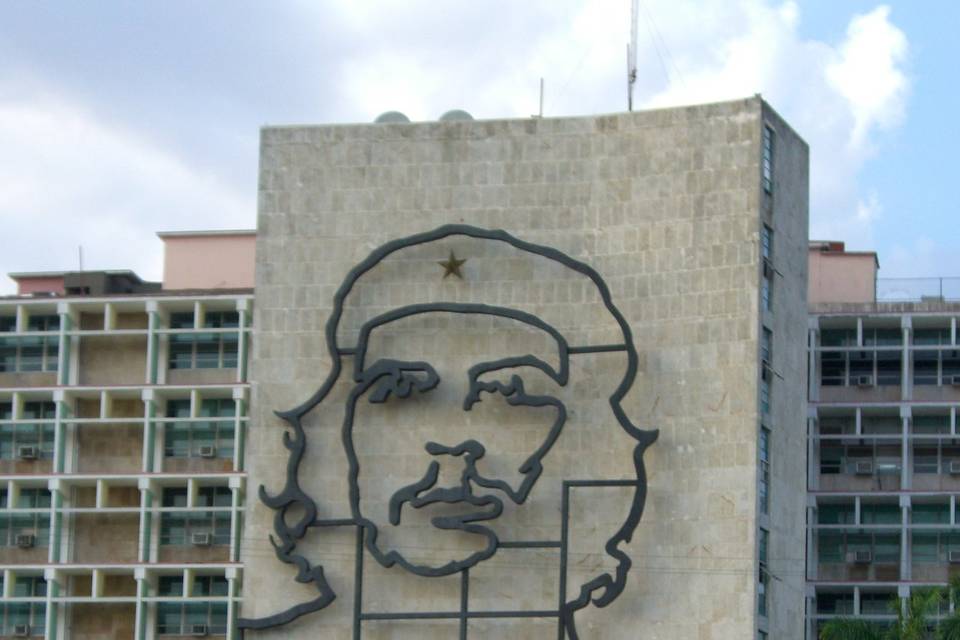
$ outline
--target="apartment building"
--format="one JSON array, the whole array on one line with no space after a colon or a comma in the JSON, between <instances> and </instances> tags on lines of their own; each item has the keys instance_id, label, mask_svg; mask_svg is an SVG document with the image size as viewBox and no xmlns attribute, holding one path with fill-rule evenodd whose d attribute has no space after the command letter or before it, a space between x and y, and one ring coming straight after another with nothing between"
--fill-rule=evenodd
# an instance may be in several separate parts
<instances>
[{"instance_id":1,"label":"apartment building","mask_svg":"<svg viewBox=\"0 0 960 640\"><path fill-rule=\"evenodd\" d=\"M839 616L857 616L883 623L894 619L888 603L896 596L906 598L912 589L944 583L960 571L960 515L956 504L960 489L960 345L956 331L960 314L960 283L949 279L877 280L878 259L875 253L846 251L842 242L810 243L808 506L808 639L814 639L821 622Z\"/></svg>"},{"instance_id":2,"label":"apartment building","mask_svg":"<svg viewBox=\"0 0 960 640\"><path fill-rule=\"evenodd\" d=\"M164 283L144 282L130 271L10 274L18 286L18 295L0 298L0 616L0 637L63 639L117 639L192 636L232 637L242 575L239 554L245 493L244 448L248 411L247 365L251 341L253 232L161 234L167 256Z\"/></svg>"}]
</instances>

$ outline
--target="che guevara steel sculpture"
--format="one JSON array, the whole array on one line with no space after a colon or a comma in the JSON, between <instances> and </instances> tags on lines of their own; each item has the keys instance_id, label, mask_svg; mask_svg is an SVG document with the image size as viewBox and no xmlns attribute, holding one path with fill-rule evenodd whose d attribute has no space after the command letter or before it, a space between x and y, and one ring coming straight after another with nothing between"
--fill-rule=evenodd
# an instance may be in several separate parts
<instances>
[{"instance_id":1,"label":"che guevara steel sculpture","mask_svg":"<svg viewBox=\"0 0 960 640\"><path fill-rule=\"evenodd\" d=\"M338 289L324 335L333 366L323 385L302 405L276 414L288 424L283 443L289 452L285 487L275 496L260 487L260 500L275 512L272 541L278 560L297 567L296 582L315 585L318 597L264 618L240 618L240 629L263 629L280 626L330 605L337 596L324 575L324 568L298 552L298 543L312 527L353 527L357 531L354 638L360 638L363 620L460 619L460 638L466 638L469 618L556 618L559 639L578 640L574 614L588 605L605 608L623 592L632 561L621 547L630 540L640 520L647 492L643 453L657 439L658 431L640 429L628 419L621 405L637 374L638 356L628 323L612 301L608 287L595 269L555 249L523 241L502 230L489 230L463 225L450 225L386 243L353 268ZM422 394L424 403L442 379L429 362L388 359L367 362L370 333L393 323L425 313L480 315L507 319L546 333L557 347L557 367L534 355L519 355L476 364L467 371L470 386L462 402L462 411L471 411L485 394L500 394L510 406L551 408L553 417L542 441L519 466L516 482L485 475L476 464L488 453L484 443L471 438L450 444L429 440L423 445L432 458L419 481L397 488L389 498L389 526L400 527L403 510L419 510L436 504L462 506L461 513L431 518L434 528L479 536L485 544L459 557L435 563L412 559L382 540L378 519L365 512L359 483L360 467L354 434L358 400L375 405ZM607 313L618 325L622 340L613 344L571 345L558 330L534 315L517 309L477 303L439 302L408 304L373 317L361 325L357 344L339 345L338 334L346 301L357 282L386 258L411 247L441 240L453 236L510 245L521 254L544 259L589 279ZM560 532L552 540L501 541L491 525L503 512L505 499L522 506L543 472L543 460L561 435L568 416L565 405L554 396L528 393L520 375L486 382L486 374L530 366L540 371L560 388L568 384L571 355L622 351L627 363L622 379L609 397L609 406L618 426L635 441L631 463L636 477L613 480L563 479ZM500 548L557 548L561 552L558 607L545 611L470 611L467 601L470 569L495 555ZM300 487L300 472L308 441L302 419L327 398L346 367L355 385L347 396L341 436L348 464L351 518L319 519L317 502ZM625 487L633 495L624 521L605 542L604 551L616 564L567 592L567 562L569 495L571 487ZM398 566L419 577L461 575L461 607L459 612L416 612L395 615L363 613L361 605L363 555L368 554L384 567ZM464 467L457 486L437 487L441 459L456 458ZM302 515L291 524L286 518L295 512Z\"/></svg>"}]
</instances>

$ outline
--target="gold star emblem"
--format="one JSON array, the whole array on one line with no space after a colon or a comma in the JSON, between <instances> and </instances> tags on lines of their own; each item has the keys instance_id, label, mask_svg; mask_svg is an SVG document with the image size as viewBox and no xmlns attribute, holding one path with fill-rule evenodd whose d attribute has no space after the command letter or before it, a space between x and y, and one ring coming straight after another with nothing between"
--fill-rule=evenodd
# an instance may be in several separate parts
<instances>
[{"instance_id":1,"label":"gold star emblem","mask_svg":"<svg viewBox=\"0 0 960 640\"><path fill-rule=\"evenodd\" d=\"M463 275L461 271L461 267L466 261L466 259L457 259L453 251L451 251L447 260L443 261L438 261L438 264L444 268L443 280L452 274L463 280Z\"/></svg>"}]
</instances>

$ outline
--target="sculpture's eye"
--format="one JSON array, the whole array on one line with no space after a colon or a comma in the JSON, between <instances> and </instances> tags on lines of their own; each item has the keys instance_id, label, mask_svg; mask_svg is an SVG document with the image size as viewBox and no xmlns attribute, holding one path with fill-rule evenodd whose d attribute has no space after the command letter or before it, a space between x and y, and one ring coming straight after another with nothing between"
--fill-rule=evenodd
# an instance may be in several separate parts
<instances>
[{"instance_id":1,"label":"sculpture's eye","mask_svg":"<svg viewBox=\"0 0 960 640\"><path fill-rule=\"evenodd\" d=\"M439 380L435 372L431 370L412 370L394 369L379 377L373 385L373 388L368 397L369 403L384 403L391 395L396 398L401 399L409 397L414 390L420 393L425 393L436 387Z\"/></svg>"}]
</instances>

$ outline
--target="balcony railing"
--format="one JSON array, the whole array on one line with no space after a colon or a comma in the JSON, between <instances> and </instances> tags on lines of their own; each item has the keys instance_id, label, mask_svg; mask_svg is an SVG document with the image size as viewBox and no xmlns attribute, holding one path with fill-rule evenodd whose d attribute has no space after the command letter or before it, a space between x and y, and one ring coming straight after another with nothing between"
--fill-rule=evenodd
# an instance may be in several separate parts
<instances>
[{"instance_id":1,"label":"balcony railing","mask_svg":"<svg viewBox=\"0 0 960 640\"><path fill-rule=\"evenodd\" d=\"M912 302L935 301L960 301L960 277L926 277L924 278L878 278L876 284L876 301L881 302Z\"/></svg>"}]
</instances>

